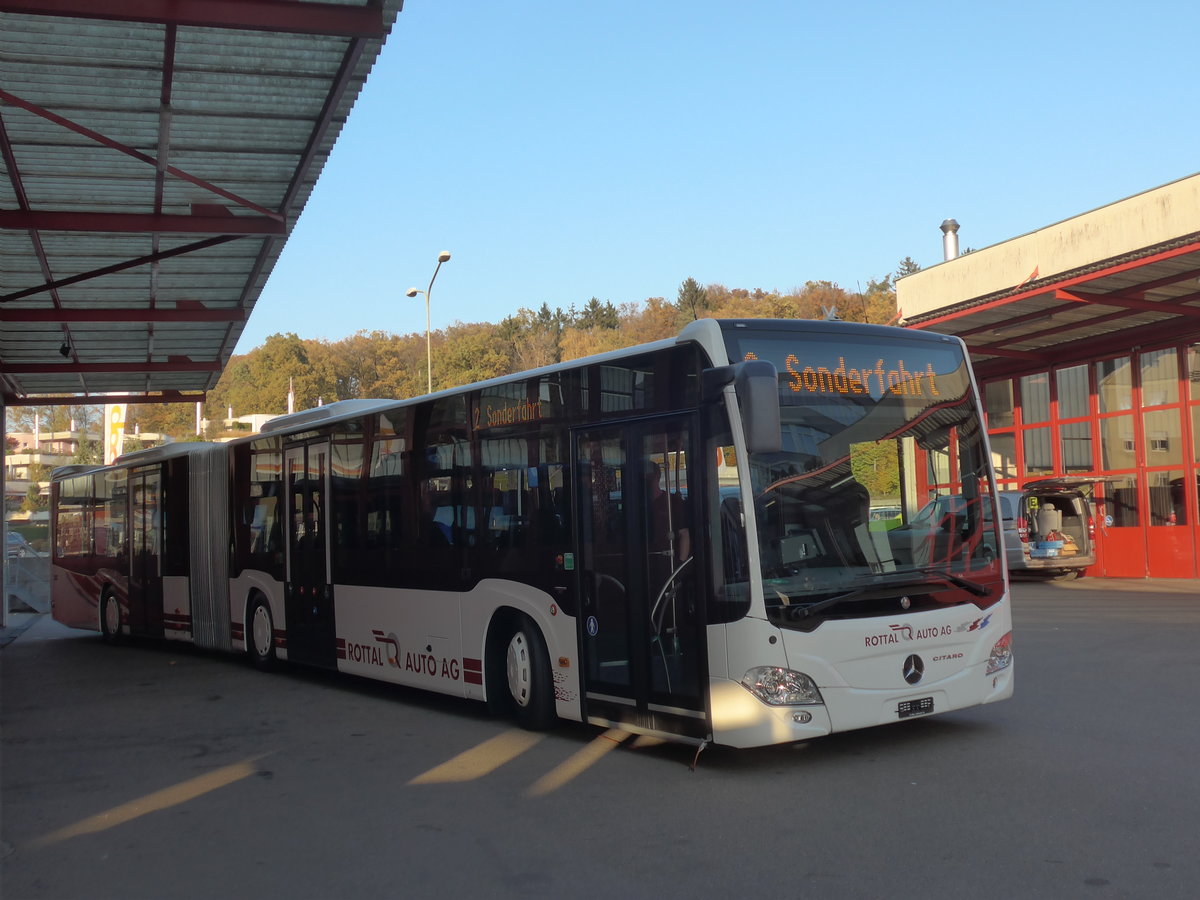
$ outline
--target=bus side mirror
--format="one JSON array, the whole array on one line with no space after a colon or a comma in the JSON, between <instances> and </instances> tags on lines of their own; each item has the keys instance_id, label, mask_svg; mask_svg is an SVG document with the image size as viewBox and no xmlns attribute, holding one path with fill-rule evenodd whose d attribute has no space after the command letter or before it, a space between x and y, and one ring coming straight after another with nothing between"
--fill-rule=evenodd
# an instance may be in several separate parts
<instances>
[{"instance_id":1,"label":"bus side mirror","mask_svg":"<svg viewBox=\"0 0 1200 900\"><path fill-rule=\"evenodd\" d=\"M778 452L782 448L778 373L772 362L759 360L749 360L732 365L703 370L702 395L705 401L712 402L719 398L722 388L733 383L737 397L748 451L754 453Z\"/></svg>"}]
</instances>

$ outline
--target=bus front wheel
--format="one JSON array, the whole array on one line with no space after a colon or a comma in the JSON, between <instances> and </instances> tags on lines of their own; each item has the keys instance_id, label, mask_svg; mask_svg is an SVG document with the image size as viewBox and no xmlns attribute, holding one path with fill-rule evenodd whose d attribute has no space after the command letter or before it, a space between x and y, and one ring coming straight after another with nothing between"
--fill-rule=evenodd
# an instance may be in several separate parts
<instances>
[{"instance_id":1,"label":"bus front wheel","mask_svg":"<svg viewBox=\"0 0 1200 900\"><path fill-rule=\"evenodd\" d=\"M272 614L264 597L258 595L252 603L247 621L247 649L254 666L261 670L268 670L273 667L276 660Z\"/></svg>"},{"instance_id":2,"label":"bus front wheel","mask_svg":"<svg viewBox=\"0 0 1200 900\"><path fill-rule=\"evenodd\" d=\"M499 682L499 690L504 692L506 704L519 725L528 730L540 731L549 728L555 719L554 693L546 645L539 629L527 617L519 616L509 626L507 639L499 648L490 671L496 679L489 688Z\"/></svg>"},{"instance_id":3,"label":"bus front wheel","mask_svg":"<svg viewBox=\"0 0 1200 900\"><path fill-rule=\"evenodd\" d=\"M101 597L100 608L100 625L102 638L105 642L114 643L119 640L121 634L120 615L120 607L115 595L110 591L106 590Z\"/></svg>"}]
</instances>

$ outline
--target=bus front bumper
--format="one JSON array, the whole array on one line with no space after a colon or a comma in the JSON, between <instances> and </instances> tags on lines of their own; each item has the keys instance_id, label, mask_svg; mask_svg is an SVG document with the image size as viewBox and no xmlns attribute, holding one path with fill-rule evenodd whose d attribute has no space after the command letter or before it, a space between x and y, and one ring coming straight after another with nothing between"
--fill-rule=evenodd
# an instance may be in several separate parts
<instances>
[{"instance_id":1,"label":"bus front bumper","mask_svg":"<svg viewBox=\"0 0 1200 900\"><path fill-rule=\"evenodd\" d=\"M988 675L984 662L925 686L916 686L903 691L837 687L821 687L824 704L797 706L771 706L762 702L739 683L723 679L711 679L713 741L721 745L744 748L801 741L837 732L893 723L994 702L1011 697L1013 690L1013 666Z\"/></svg>"}]
</instances>

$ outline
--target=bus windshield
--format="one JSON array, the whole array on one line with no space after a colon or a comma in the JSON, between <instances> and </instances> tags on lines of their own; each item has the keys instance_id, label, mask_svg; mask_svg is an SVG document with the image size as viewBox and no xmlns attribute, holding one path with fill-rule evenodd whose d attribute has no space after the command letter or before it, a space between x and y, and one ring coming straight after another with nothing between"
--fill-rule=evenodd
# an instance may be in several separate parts
<instances>
[{"instance_id":1,"label":"bus windshield","mask_svg":"<svg viewBox=\"0 0 1200 900\"><path fill-rule=\"evenodd\" d=\"M1003 585L990 470L971 375L961 346L955 341L903 332L849 333L832 324L813 323L813 329L791 333L755 330L750 322L725 329L727 347L733 360L759 359L773 362L779 374L782 444L780 452L751 454L749 465L767 617L781 626L810 630L827 619L886 614L970 602L985 608L1001 598Z\"/></svg>"}]
</instances>

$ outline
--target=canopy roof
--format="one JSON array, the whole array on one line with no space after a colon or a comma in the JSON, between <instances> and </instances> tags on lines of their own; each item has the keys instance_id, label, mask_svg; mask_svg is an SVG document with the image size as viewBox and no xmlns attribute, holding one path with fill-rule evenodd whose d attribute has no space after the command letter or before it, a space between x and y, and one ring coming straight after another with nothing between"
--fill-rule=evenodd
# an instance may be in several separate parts
<instances>
[{"instance_id":1,"label":"canopy roof","mask_svg":"<svg viewBox=\"0 0 1200 900\"><path fill-rule=\"evenodd\" d=\"M197 400L216 383L401 8L402 0L105 0L0 0L0 389L6 404Z\"/></svg>"},{"instance_id":2,"label":"canopy roof","mask_svg":"<svg viewBox=\"0 0 1200 900\"><path fill-rule=\"evenodd\" d=\"M984 379L1029 372L1039 368L1200 338L1200 175L1194 175L994 246L975 251L898 280L898 302L907 326L960 336L967 343L977 375Z\"/></svg>"}]
</instances>

